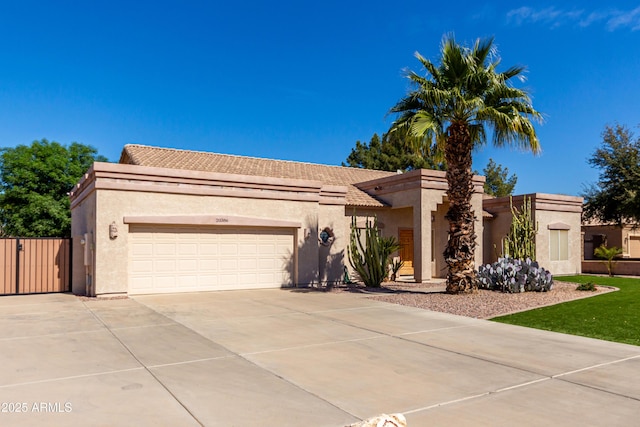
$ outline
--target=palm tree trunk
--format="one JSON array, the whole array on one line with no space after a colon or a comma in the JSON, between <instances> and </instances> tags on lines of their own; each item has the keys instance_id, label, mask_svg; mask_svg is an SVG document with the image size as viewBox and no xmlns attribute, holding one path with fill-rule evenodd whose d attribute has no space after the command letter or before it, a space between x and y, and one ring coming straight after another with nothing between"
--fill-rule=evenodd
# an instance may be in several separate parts
<instances>
[{"instance_id":1,"label":"palm tree trunk","mask_svg":"<svg viewBox=\"0 0 640 427\"><path fill-rule=\"evenodd\" d=\"M448 270L446 291L453 294L474 292L477 288L474 259L474 254L476 245L474 227L475 215L471 208L471 197L473 193L472 170L472 142L466 123L454 122L449 126L445 151L446 160L448 167L447 172L449 208L445 217L449 222L449 239L444 254Z\"/></svg>"}]
</instances>

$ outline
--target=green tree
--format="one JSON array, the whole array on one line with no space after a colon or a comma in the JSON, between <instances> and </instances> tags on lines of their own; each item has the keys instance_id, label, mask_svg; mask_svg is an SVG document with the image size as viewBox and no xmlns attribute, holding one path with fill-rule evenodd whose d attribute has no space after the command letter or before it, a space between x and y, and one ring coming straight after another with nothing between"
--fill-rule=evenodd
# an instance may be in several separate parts
<instances>
[{"instance_id":1,"label":"green tree","mask_svg":"<svg viewBox=\"0 0 640 427\"><path fill-rule=\"evenodd\" d=\"M356 146L352 150L346 160L346 165L343 161L342 166L347 166L357 168L384 170L382 166L383 162L382 144L379 136L375 133L368 144L360 141L356 141Z\"/></svg>"},{"instance_id":2,"label":"green tree","mask_svg":"<svg viewBox=\"0 0 640 427\"><path fill-rule=\"evenodd\" d=\"M399 170L406 171L418 169L427 169L444 170L446 167L441 153L437 153L430 145L418 144L418 139L404 130L386 132L381 139L375 133L368 144L357 141L355 146L346 160L346 165L343 161L342 166L390 171L395 171Z\"/></svg>"},{"instance_id":3,"label":"green tree","mask_svg":"<svg viewBox=\"0 0 640 427\"><path fill-rule=\"evenodd\" d=\"M583 195L585 199L584 214L585 219L596 219L604 223L614 223L620 225L629 222L640 222L640 138L634 139L633 133L624 126L617 124L613 126L606 126L602 136L602 146L596 150L588 161L593 166L601 170L598 183L587 187Z\"/></svg>"},{"instance_id":4,"label":"green tree","mask_svg":"<svg viewBox=\"0 0 640 427\"><path fill-rule=\"evenodd\" d=\"M513 78L522 77L524 67L514 66L503 72L497 72L499 61L492 38L487 40L478 39L471 48L459 45L452 36L446 36L441 47L440 64L436 65L416 52L416 57L428 73L424 76L409 70L407 74L414 88L390 110L398 115L394 128L408 127L415 136L422 137L425 142L436 146L444 152L447 165L448 196L449 206L446 216L449 222L449 237L444 256L448 268L447 293L473 292L477 287L474 259L476 236L474 230L475 215L471 208L471 198L473 193L472 176L472 152L475 147L487 143L487 132L491 131L493 144L497 146L514 145L536 152L540 151L539 142L531 120L542 120L541 114L534 109L527 91L516 88L510 83Z\"/></svg>"},{"instance_id":5,"label":"green tree","mask_svg":"<svg viewBox=\"0 0 640 427\"><path fill-rule=\"evenodd\" d=\"M9 236L36 237L70 237L70 210L68 193L84 174L94 161L106 161L105 157L98 155L96 150L92 147L74 142L67 147L56 142L50 142L45 139L34 142L29 146L21 145L11 148L0 148L0 226L3 234Z\"/></svg>"},{"instance_id":6,"label":"green tree","mask_svg":"<svg viewBox=\"0 0 640 427\"><path fill-rule=\"evenodd\" d=\"M509 170L501 165L497 164L490 157L488 164L483 170L483 174L486 179L484 186L485 193L496 197L500 197L512 195L517 181L517 176L514 174L508 177Z\"/></svg>"}]
</instances>

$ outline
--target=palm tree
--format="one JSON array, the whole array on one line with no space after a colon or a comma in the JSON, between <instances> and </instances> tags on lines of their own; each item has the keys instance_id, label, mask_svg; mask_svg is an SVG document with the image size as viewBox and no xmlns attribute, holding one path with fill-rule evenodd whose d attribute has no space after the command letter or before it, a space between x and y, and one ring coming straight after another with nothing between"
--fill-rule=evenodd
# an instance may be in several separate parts
<instances>
[{"instance_id":1,"label":"palm tree","mask_svg":"<svg viewBox=\"0 0 640 427\"><path fill-rule=\"evenodd\" d=\"M446 162L448 166L447 172L449 208L446 217L449 222L449 239L444 255L448 269L447 293L474 292L477 288L474 263L475 241L474 223L475 215L471 208L471 197L473 193L472 152L475 147L486 144L489 130L494 146L514 145L537 154L540 150L539 142L531 120L542 122L542 115L534 109L527 91L513 87L509 80L517 77L523 80L524 67L514 66L503 72L496 72L499 61L493 39L477 40L472 48L459 46L452 35L444 37L441 48L440 64L436 65L416 52L415 56L429 73L424 77L412 71L406 73L414 88L389 111L400 114L391 129L407 127L417 136L423 137L424 143L435 146L444 152Z\"/></svg>"}]
</instances>

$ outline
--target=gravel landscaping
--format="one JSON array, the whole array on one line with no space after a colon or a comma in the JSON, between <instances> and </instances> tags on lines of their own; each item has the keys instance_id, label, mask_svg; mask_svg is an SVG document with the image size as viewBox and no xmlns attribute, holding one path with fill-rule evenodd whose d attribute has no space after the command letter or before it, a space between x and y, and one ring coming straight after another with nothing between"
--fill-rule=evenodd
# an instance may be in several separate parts
<instances>
[{"instance_id":1,"label":"gravel landscaping","mask_svg":"<svg viewBox=\"0 0 640 427\"><path fill-rule=\"evenodd\" d=\"M387 282L380 288L367 288L360 286L351 286L344 288L334 288L333 291L344 292L357 292L371 295L371 299L392 303L469 317L485 319L578 299L589 297L616 290L610 287L598 286L596 291L577 291L575 283L554 281L554 288L548 292L530 292L513 294L484 290L479 290L474 294L454 295L445 294L445 283L434 283L418 284L398 282Z\"/></svg>"}]
</instances>

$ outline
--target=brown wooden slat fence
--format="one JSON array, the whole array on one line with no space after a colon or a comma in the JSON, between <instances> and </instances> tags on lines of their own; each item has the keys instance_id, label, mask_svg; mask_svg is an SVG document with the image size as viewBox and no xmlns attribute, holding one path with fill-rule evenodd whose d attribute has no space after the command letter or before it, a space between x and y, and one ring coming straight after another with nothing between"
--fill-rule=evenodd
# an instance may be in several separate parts
<instances>
[{"instance_id":1,"label":"brown wooden slat fence","mask_svg":"<svg viewBox=\"0 0 640 427\"><path fill-rule=\"evenodd\" d=\"M70 290L71 274L71 239L55 238L2 238L0 242L0 261L4 267L0 279L0 295L8 295L59 292L65 292Z\"/></svg>"}]
</instances>

